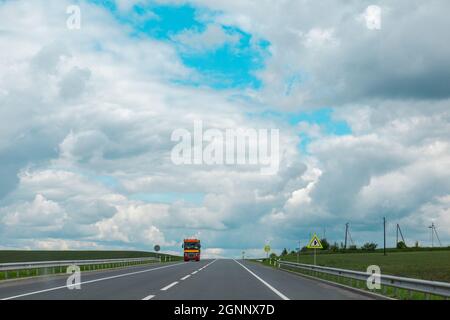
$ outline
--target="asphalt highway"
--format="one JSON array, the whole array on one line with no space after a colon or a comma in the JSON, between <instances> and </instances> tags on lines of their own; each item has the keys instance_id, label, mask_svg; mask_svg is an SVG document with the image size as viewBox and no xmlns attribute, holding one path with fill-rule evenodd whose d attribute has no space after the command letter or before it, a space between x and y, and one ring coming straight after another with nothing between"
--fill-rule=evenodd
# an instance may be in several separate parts
<instances>
[{"instance_id":1,"label":"asphalt highway","mask_svg":"<svg viewBox=\"0 0 450 320\"><path fill-rule=\"evenodd\" d=\"M0 299L10 300L17 299L60 300L199 300L352 300L372 299L370 296L314 280L305 278L288 272L274 269L249 261L222 259L224 260L203 260L199 262L180 262L168 264L156 264L119 269L90 272L81 274L80 289L69 290L66 285L68 275L62 275L0 282Z\"/></svg>"}]
</instances>

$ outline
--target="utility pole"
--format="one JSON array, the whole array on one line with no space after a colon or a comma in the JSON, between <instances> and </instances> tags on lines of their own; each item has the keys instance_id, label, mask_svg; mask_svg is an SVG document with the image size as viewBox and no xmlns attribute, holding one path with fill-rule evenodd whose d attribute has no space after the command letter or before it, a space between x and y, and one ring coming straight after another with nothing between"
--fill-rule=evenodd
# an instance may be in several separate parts
<instances>
[{"instance_id":1,"label":"utility pole","mask_svg":"<svg viewBox=\"0 0 450 320\"><path fill-rule=\"evenodd\" d=\"M439 246L442 247L442 243L441 242L435 226L434 227L434 222L433 225L434 229L438 242L439 242Z\"/></svg>"},{"instance_id":2,"label":"utility pole","mask_svg":"<svg viewBox=\"0 0 450 320\"><path fill-rule=\"evenodd\" d=\"M387 218L383 217L383 221L384 237L384 256L386 256L386 219Z\"/></svg>"},{"instance_id":3,"label":"utility pole","mask_svg":"<svg viewBox=\"0 0 450 320\"><path fill-rule=\"evenodd\" d=\"M399 233L399 224L397 224L396 233L396 249L398 247L398 243L399 243L398 239Z\"/></svg>"},{"instance_id":4,"label":"utility pole","mask_svg":"<svg viewBox=\"0 0 450 320\"><path fill-rule=\"evenodd\" d=\"M299 259L301 247L300 244L300 239L298 243L297 259L297 263L299 263Z\"/></svg>"},{"instance_id":5,"label":"utility pole","mask_svg":"<svg viewBox=\"0 0 450 320\"><path fill-rule=\"evenodd\" d=\"M433 249L434 245L434 230L433 232L434 228L434 224L433 222L431 226L428 227L431 229L431 240L432 246L431 246Z\"/></svg>"},{"instance_id":6,"label":"utility pole","mask_svg":"<svg viewBox=\"0 0 450 320\"><path fill-rule=\"evenodd\" d=\"M439 246L442 246L442 244L438 235L436 228L434 224L434 221L430 227L429 228L431 229L431 233L432 249L434 246L434 234L436 234L437 239L439 243Z\"/></svg>"},{"instance_id":7,"label":"utility pole","mask_svg":"<svg viewBox=\"0 0 450 320\"><path fill-rule=\"evenodd\" d=\"M344 250L346 250L347 246L347 241L348 229L349 223L346 223L345 235Z\"/></svg>"},{"instance_id":8,"label":"utility pole","mask_svg":"<svg viewBox=\"0 0 450 320\"><path fill-rule=\"evenodd\" d=\"M397 228L396 235L397 239L396 246L398 246L399 240L399 234L402 240L406 247L406 242L402 232L401 228L399 224L397 224Z\"/></svg>"}]
</instances>

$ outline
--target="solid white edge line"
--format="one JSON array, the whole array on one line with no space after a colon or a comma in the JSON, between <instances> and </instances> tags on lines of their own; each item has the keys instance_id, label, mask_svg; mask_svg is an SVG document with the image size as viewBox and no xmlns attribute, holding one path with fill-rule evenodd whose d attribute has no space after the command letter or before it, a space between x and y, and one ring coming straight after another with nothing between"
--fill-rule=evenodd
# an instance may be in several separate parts
<instances>
[{"instance_id":1,"label":"solid white edge line","mask_svg":"<svg viewBox=\"0 0 450 320\"><path fill-rule=\"evenodd\" d=\"M146 297L141 300L150 300L154 297L156 296L154 295L150 295Z\"/></svg>"},{"instance_id":2,"label":"solid white edge line","mask_svg":"<svg viewBox=\"0 0 450 320\"><path fill-rule=\"evenodd\" d=\"M237 260L233 259L233 260L246 270L261 282L265 285L276 294L281 298L284 300L290 300L289 298L273 287L268 283L253 272L249 269L239 262Z\"/></svg>"},{"instance_id":3,"label":"solid white edge line","mask_svg":"<svg viewBox=\"0 0 450 320\"><path fill-rule=\"evenodd\" d=\"M186 275L186 276L180 279L180 280L184 280L188 279L191 275Z\"/></svg>"},{"instance_id":4,"label":"solid white edge line","mask_svg":"<svg viewBox=\"0 0 450 320\"><path fill-rule=\"evenodd\" d=\"M161 289L161 291L165 291L169 289L179 283L177 282L179 281L176 281L172 283Z\"/></svg>"},{"instance_id":5,"label":"solid white edge line","mask_svg":"<svg viewBox=\"0 0 450 320\"><path fill-rule=\"evenodd\" d=\"M97 279L86 281L84 282L76 283L81 285L86 284L98 282L113 279L128 276L137 274L144 273L176 266L185 264L184 262L182 263L173 264L171 265L158 267L144 270L130 273L122 274L114 276ZM26 296L28 296L41 293L53 291L62 289L67 288L66 284L65 286L61 286L42 290L27 293L0 299L1 300L9 300Z\"/></svg>"}]
</instances>

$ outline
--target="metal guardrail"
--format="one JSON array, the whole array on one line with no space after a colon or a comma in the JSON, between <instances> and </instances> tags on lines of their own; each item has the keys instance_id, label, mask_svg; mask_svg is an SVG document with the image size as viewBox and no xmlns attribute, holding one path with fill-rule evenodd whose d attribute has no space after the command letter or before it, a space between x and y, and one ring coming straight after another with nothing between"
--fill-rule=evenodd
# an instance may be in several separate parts
<instances>
[{"instance_id":1,"label":"metal guardrail","mask_svg":"<svg viewBox=\"0 0 450 320\"><path fill-rule=\"evenodd\" d=\"M135 262L160 261L162 260L160 258L152 257L147 257L143 258L139 258L117 259L107 259L85 260L74 260L52 261L27 262L11 263L4 263L0 264L0 272L5 271L17 271L21 270L43 268L64 267L72 265L94 265L117 264L122 264L125 266Z\"/></svg>"},{"instance_id":2,"label":"metal guardrail","mask_svg":"<svg viewBox=\"0 0 450 320\"><path fill-rule=\"evenodd\" d=\"M414 291L446 297L448 299L450 296L450 283L424 280L386 275L380 274L380 281L382 286L386 286L408 290L411 292ZM368 277L373 275L364 272L320 266L317 266L279 260L277 261L279 269L283 266L311 271L333 275L356 280L367 281Z\"/></svg>"}]
</instances>

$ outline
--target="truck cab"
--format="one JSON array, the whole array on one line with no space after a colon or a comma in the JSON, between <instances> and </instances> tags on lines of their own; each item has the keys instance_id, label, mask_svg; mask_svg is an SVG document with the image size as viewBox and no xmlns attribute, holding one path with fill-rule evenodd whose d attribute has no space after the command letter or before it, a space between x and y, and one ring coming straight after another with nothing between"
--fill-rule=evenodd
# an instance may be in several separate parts
<instances>
[{"instance_id":1,"label":"truck cab","mask_svg":"<svg viewBox=\"0 0 450 320\"><path fill-rule=\"evenodd\" d=\"M198 239L184 239L182 247L184 250L184 261L200 261L200 252L201 247L200 240Z\"/></svg>"}]
</instances>

